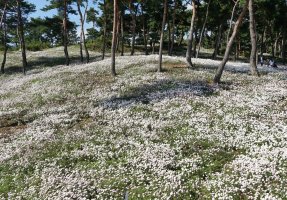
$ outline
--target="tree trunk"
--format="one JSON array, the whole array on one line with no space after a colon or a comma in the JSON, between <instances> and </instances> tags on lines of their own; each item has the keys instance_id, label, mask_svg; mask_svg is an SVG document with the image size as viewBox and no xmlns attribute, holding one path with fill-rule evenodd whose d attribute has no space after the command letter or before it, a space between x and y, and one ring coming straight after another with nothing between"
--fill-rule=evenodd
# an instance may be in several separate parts
<instances>
[{"instance_id":1,"label":"tree trunk","mask_svg":"<svg viewBox=\"0 0 287 200\"><path fill-rule=\"evenodd\" d=\"M114 10L113 27L113 35L112 40L111 57L111 72L113 76L116 76L115 65L115 59L116 47L117 31L117 27L118 19L117 21L118 15L118 0L114 0Z\"/></svg>"},{"instance_id":2,"label":"tree trunk","mask_svg":"<svg viewBox=\"0 0 287 200\"><path fill-rule=\"evenodd\" d=\"M222 30L223 24L220 24L218 28L218 31L215 45L214 50L212 57L213 59L217 59L215 58L217 57L220 45L220 43L222 35Z\"/></svg>"},{"instance_id":3,"label":"tree trunk","mask_svg":"<svg viewBox=\"0 0 287 200\"><path fill-rule=\"evenodd\" d=\"M237 0L235 3L234 7L233 8L231 17L228 31L227 33L226 44L228 44L230 32L232 27L232 23L234 16L235 10L239 2L239 0Z\"/></svg>"},{"instance_id":4,"label":"tree trunk","mask_svg":"<svg viewBox=\"0 0 287 200\"><path fill-rule=\"evenodd\" d=\"M144 12L145 6L144 8L144 3L141 3L141 8L142 12L141 15L142 13L143 32L144 43L145 55L146 55L150 54L148 52L147 42L148 44L147 37L146 24L146 20Z\"/></svg>"},{"instance_id":5,"label":"tree trunk","mask_svg":"<svg viewBox=\"0 0 287 200\"><path fill-rule=\"evenodd\" d=\"M82 52L83 46L85 51L86 57L86 62L89 63L90 57L89 59L89 54L86 44L85 36L84 25L86 18L88 6L88 0L86 5L85 8L84 17L81 11L80 5L81 1L79 0L77 0L77 4L78 12L80 17L81 29L81 33L80 50L81 58L81 62L83 62L83 54Z\"/></svg>"},{"instance_id":6,"label":"tree trunk","mask_svg":"<svg viewBox=\"0 0 287 200\"><path fill-rule=\"evenodd\" d=\"M193 65L191 60L192 54L192 49L193 33L194 25L196 14L196 9L195 0L192 0L192 4L193 8L192 11L193 13L191 21L190 29L188 38L188 42L186 55L186 59L188 67L193 67Z\"/></svg>"},{"instance_id":7,"label":"tree trunk","mask_svg":"<svg viewBox=\"0 0 287 200\"><path fill-rule=\"evenodd\" d=\"M231 49L237 34L240 26L242 22L243 18L247 11L248 7L249 0L246 0L245 4L241 13L236 22L234 27L233 32L229 40L227 47L225 51L224 57L221 63L216 72L216 74L213 81L215 83L219 83L224 69L225 65L228 60Z\"/></svg>"},{"instance_id":8,"label":"tree trunk","mask_svg":"<svg viewBox=\"0 0 287 200\"><path fill-rule=\"evenodd\" d=\"M83 25L83 18L80 6L80 2L81 4L80 0L77 0L77 7L80 18L81 27L80 40L80 56L82 64L84 59L83 58L83 30L84 32Z\"/></svg>"},{"instance_id":9,"label":"tree trunk","mask_svg":"<svg viewBox=\"0 0 287 200\"><path fill-rule=\"evenodd\" d=\"M70 61L68 51L68 37L67 22L67 0L64 0L64 11L63 15L64 13L63 24L63 34L64 50L66 61L66 62L67 67L70 63Z\"/></svg>"},{"instance_id":10,"label":"tree trunk","mask_svg":"<svg viewBox=\"0 0 287 200\"><path fill-rule=\"evenodd\" d=\"M18 30L19 42L21 47L22 57L23 73L24 74L26 74L27 64L26 53L25 40L24 35L23 24L21 8L21 1L19 0L17 0L17 10L18 26Z\"/></svg>"},{"instance_id":11,"label":"tree trunk","mask_svg":"<svg viewBox=\"0 0 287 200\"><path fill-rule=\"evenodd\" d=\"M135 38L136 26L136 20L137 6L136 9L132 3L130 4L130 8L132 19L132 38L131 51L131 55L134 55Z\"/></svg>"},{"instance_id":12,"label":"tree trunk","mask_svg":"<svg viewBox=\"0 0 287 200\"><path fill-rule=\"evenodd\" d=\"M82 46L83 42L83 40L82 31L80 34L80 45L79 43L80 49L80 57L82 64L84 60L83 57L83 46L82 48L83 44Z\"/></svg>"},{"instance_id":13,"label":"tree trunk","mask_svg":"<svg viewBox=\"0 0 287 200\"><path fill-rule=\"evenodd\" d=\"M261 37L260 46L260 56L263 57L264 49L265 40L266 34L266 27L264 27L264 30Z\"/></svg>"},{"instance_id":14,"label":"tree trunk","mask_svg":"<svg viewBox=\"0 0 287 200\"><path fill-rule=\"evenodd\" d=\"M2 29L2 26L3 20L5 24L5 20L4 19L6 16L7 2L7 0L4 0L4 7L0 22L0 26Z\"/></svg>"},{"instance_id":15,"label":"tree trunk","mask_svg":"<svg viewBox=\"0 0 287 200\"><path fill-rule=\"evenodd\" d=\"M116 48L116 52L120 51L119 50L120 43L121 39L120 31L121 27L121 11L119 10L117 18L117 32L116 30L117 34L117 39Z\"/></svg>"},{"instance_id":16,"label":"tree trunk","mask_svg":"<svg viewBox=\"0 0 287 200\"><path fill-rule=\"evenodd\" d=\"M171 30L170 23L169 19L167 19L168 29L168 55L170 55L171 41ZM167 15L168 17L168 14Z\"/></svg>"},{"instance_id":17,"label":"tree trunk","mask_svg":"<svg viewBox=\"0 0 287 200\"><path fill-rule=\"evenodd\" d=\"M0 26L3 30L3 47L4 45L3 59L1 65L1 73L4 74L5 72L4 68L6 63L7 49L8 51L7 40L7 32L6 11L6 6L7 2L5 2L5 8L3 12L3 16L2 17Z\"/></svg>"},{"instance_id":18,"label":"tree trunk","mask_svg":"<svg viewBox=\"0 0 287 200\"><path fill-rule=\"evenodd\" d=\"M169 51L169 55L172 56L173 52L175 37L175 33L176 27L175 29L176 25L175 26L176 19L176 15L177 7L178 3L177 0L174 0L174 9L173 14L172 27L172 31L171 35L172 33L171 40L171 45Z\"/></svg>"},{"instance_id":19,"label":"tree trunk","mask_svg":"<svg viewBox=\"0 0 287 200\"><path fill-rule=\"evenodd\" d=\"M106 45L106 40L107 24L107 14L106 5L107 7L106 2L106 0L103 0L104 8L103 12L104 18L104 25L103 29L104 28L103 32L103 36L101 37L103 37L103 41L101 42L103 42L102 47L102 59L103 61L105 57Z\"/></svg>"},{"instance_id":20,"label":"tree trunk","mask_svg":"<svg viewBox=\"0 0 287 200\"><path fill-rule=\"evenodd\" d=\"M197 54L196 53L196 58L198 58L200 50L203 37L203 33L205 32L205 27L206 25L209 12L209 7L211 0L208 1L208 2L206 14L203 26L201 31L200 36L198 47Z\"/></svg>"},{"instance_id":21,"label":"tree trunk","mask_svg":"<svg viewBox=\"0 0 287 200\"><path fill-rule=\"evenodd\" d=\"M168 0L164 0L164 10L162 24L161 34L160 41L159 57L158 71L157 69L158 72L162 72L162 54L163 50L164 34L164 30L166 22L167 12L168 7L167 3L168 5Z\"/></svg>"},{"instance_id":22,"label":"tree trunk","mask_svg":"<svg viewBox=\"0 0 287 200\"><path fill-rule=\"evenodd\" d=\"M198 41L198 30L197 23L194 27L194 38L193 47L193 51L192 52L194 58L196 56L196 52Z\"/></svg>"},{"instance_id":23,"label":"tree trunk","mask_svg":"<svg viewBox=\"0 0 287 200\"><path fill-rule=\"evenodd\" d=\"M124 34L124 8L122 5L121 16L121 56L124 56L124 39L125 41Z\"/></svg>"}]
</instances>

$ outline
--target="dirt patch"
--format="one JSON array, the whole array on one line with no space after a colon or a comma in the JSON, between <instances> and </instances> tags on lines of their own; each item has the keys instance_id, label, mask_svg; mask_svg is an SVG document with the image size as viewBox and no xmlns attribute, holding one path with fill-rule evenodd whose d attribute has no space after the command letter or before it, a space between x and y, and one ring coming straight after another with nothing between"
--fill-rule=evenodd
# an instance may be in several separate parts
<instances>
[{"instance_id":1,"label":"dirt patch","mask_svg":"<svg viewBox=\"0 0 287 200\"><path fill-rule=\"evenodd\" d=\"M27 125L18 125L18 126L2 127L0 127L0 139L7 137L9 137L11 135L16 133L17 132L25 130L27 127Z\"/></svg>"}]
</instances>

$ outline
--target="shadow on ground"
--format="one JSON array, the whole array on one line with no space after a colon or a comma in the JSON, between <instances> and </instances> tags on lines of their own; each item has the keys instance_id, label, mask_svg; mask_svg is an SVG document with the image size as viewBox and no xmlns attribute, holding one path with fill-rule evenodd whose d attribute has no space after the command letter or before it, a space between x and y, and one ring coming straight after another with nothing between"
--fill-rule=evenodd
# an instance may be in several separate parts
<instances>
[{"instance_id":1,"label":"shadow on ground","mask_svg":"<svg viewBox=\"0 0 287 200\"><path fill-rule=\"evenodd\" d=\"M37 57L32 60L28 60L28 66L27 71L44 68L50 67L54 67L60 65L65 65L65 61L66 61L64 56L60 57L48 57L41 56ZM18 73L22 73L22 66L19 64L15 65L6 67L5 70L5 74L12 75L10 74ZM80 56L71 56L70 59L70 64L72 65L77 64L81 64L80 60ZM101 58L101 56L90 56L90 62L92 62L99 61ZM84 61L83 63L85 63L85 58Z\"/></svg>"},{"instance_id":2,"label":"shadow on ground","mask_svg":"<svg viewBox=\"0 0 287 200\"><path fill-rule=\"evenodd\" d=\"M180 97L181 98L190 98L194 96L202 96L209 97L207 96L217 95L217 91L213 86L208 84L207 82L195 80L194 81L178 80L173 80L170 79L166 80L155 81L150 84L145 84L135 87L127 87L121 91L119 96L110 98L102 101L100 105L108 109L115 109L128 107L134 104L153 104L161 101L165 99L171 99Z\"/></svg>"}]
</instances>

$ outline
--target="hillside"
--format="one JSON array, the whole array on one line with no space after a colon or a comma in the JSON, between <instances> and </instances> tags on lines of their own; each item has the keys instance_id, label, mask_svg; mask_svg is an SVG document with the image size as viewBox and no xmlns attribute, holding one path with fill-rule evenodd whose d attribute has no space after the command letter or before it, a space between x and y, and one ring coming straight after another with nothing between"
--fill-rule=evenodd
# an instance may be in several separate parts
<instances>
[{"instance_id":1,"label":"hillside","mask_svg":"<svg viewBox=\"0 0 287 200\"><path fill-rule=\"evenodd\" d=\"M110 59L79 65L34 68L25 75L13 73L0 77L0 199L123 199L124 195L130 199L250 199L286 199L287 186L287 67L281 66L277 70L265 67L259 69L262 76L258 78L250 77L248 64L229 62L223 77L223 83L217 86L210 84L219 61L195 59L196 69L186 69L184 58L163 56L165 73L156 73L158 56L132 56L117 57L116 62L118 76L114 79L110 74ZM43 51L43 57L50 58Z\"/></svg>"}]
</instances>

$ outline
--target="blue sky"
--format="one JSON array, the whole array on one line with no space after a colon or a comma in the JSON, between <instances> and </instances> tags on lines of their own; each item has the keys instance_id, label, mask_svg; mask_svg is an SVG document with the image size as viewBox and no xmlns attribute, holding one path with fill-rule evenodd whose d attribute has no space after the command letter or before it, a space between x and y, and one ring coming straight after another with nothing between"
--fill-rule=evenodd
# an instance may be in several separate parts
<instances>
[{"instance_id":1,"label":"blue sky","mask_svg":"<svg viewBox=\"0 0 287 200\"><path fill-rule=\"evenodd\" d=\"M48 17L50 17L58 13L57 12L56 10L46 11L48 12L41 11L42 8L49 4L49 1L47 0L27 0L27 2L32 3L36 5L36 12L31 14L30 17L35 17L33 18L39 17L43 18L47 16ZM72 21L76 22L77 26L78 25L80 24L79 15L69 15L69 19ZM89 28L92 27L92 23L87 24L86 22L85 27L85 28ZM89 7L95 6L96 5L92 3L92 0L89 0ZM80 27L78 27L78 32L79 34ZM76 10L76 5L75 8Z\"/></svg>"}]
</instances>

